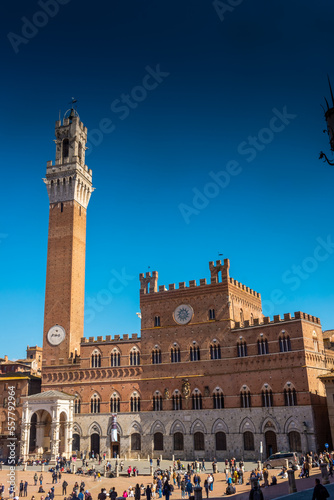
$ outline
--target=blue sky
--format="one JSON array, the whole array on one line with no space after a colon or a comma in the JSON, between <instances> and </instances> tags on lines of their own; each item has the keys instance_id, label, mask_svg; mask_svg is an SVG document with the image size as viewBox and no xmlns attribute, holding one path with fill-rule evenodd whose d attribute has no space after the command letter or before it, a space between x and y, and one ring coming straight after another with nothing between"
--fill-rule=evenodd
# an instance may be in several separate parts
<instances>
[{"instance_id":1,"label":"blue sky","mask_svg":"<svg viewBox=\"0 0 334 500\"><path fill-rule=\"evenodd\" d=\"M286 2L270 0L213 3L206 0L119 2L98 0L93 4L77 0L19 1L8 4L1 22L3 71L1 80L2 214L0 232L1 272L0 288L2 353L13 358L23 356L27 344L42 344L48 221L48 199L43 180L47 160L54 160L54 123L67 109L72 96L77 97L80 117L90 132L86 163L93 171L94 192L88 208L86 278L86 336L140 332L138 273L153 270L159 271L159 285L209 277L208 261L218 259L218 251L231 260L231 276L262 293L265 314L271 315L300 310L321 317L324 330L332 328L334 252L334 240L332 200L334 169L318 160L319 151L329 149L321 105L328 94L327 73L334 79L332 48L332 24L334 6L326 1ZM110 279L121 276L117 290L109 290ZM142 90L144 81L154 88Z\"/></svg>"}]
</instances>

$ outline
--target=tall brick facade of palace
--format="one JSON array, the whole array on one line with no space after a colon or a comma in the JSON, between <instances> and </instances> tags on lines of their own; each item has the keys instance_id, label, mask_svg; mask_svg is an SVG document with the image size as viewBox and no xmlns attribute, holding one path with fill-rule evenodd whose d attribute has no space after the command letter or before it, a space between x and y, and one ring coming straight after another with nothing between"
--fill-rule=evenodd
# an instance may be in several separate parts
<instances>
[{"instance_id":1,"label":"tall brick facade of palace","mask_svg":"<svg viewBox=\"0 0 334 500\"><path fill-rule=\"evenodd\" d=\"M40 400L27 398L23 437L27 439L34 426L44 427L38 442L30 442L22 453L26 454L28 449L46 453L69 452L68 442L73 438L73 450L132 456L163 455L190 459L195 457L222 458L233 455L247 459L258 458L262 441L265 456L278 450L306 451L322 449L325 442L330 440L325 391L319 376L334 367L333 350L325 348L319 318L299 312L271 318L263 317L260 294L230 277L230 261L209 262L209 279L158 286L158 272L140 274L141 334L84 338L83 332L86 219L86 212L92 189L92 173L84 163L87 130L72 109L70 115L56 123L56 163L48 162L46 180L50 203L49 235L43 347L42 387L52 409L52 423L44 426L45 410L38 410L34 418L32 407L40 408ZM111 414L117 414L117 442L111 442ZM73 408L73 416L60 408L66 394L71 395L67 408Z\"/></svg>"}]
</instances>

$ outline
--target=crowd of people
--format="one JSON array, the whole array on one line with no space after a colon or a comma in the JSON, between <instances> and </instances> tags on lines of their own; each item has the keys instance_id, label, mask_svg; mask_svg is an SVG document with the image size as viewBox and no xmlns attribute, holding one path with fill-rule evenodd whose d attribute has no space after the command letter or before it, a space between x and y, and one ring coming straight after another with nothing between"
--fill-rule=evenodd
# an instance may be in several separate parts
<instances>
[{"instance_id":1,"label":"crowd of people","mask_svg":"<svg viewBox=\"0 0 334 500\"><path fill-rule=\"evenodd\" d=\"M179 490L179 496L183 499L193 497L195 488L201 486L203 498L213 496L215 474L207 472L205 460L197 460L185 466L180 460L175 461L167 470L160 469L160 461L158 457L154 473L153 459L150 459L150 466L153 473L152 480L146 485L137 483L121 492L117 492L114 486L108 491L103 487L98 495L98 500L115 500L119 497L150 500L160 499L164 497L168 500L175 490ZM92 500L92 496L84 481L85 474L94 476L94 481L102 481L102 473L91 464L91 468L87 469L88 463L83 460L83 464L76 472L78 479L71 488L68 483L70 477L66 472L73 472L70 467L71 461L60 457L55 466L49 468L48 483L51 487L44 489L44 474L35 472L33 478L34 486L38 488L39 500L53 500L55 496L55 485L61 485L63 500ZM250 500L263 500L263 494L261 489L276 485L279 478L288 478L287 468L283 467L279 473L270 473L266 467L252 470L245 481L245 468L243 460L238 461L234 458L225 461L225 474L226 486L225 495L232 495L237 493L238 486L245 483L251 487ZM325 463L330 476L333 476L334 456L326 452L318 454L310 453L300 456L299 466L300 470L299 478L308 477L311 469ZM28 480L20 480L17 492L13 487L9 487L9 498L16 500L20 497L28 497ZM135 478L139 475L138 467L129 465L125 470L123 461L116 461L118 470L129 478ZM116 465L107 460L103 467L109 472ZM6 498L4 485L0 484L0 500ZM215 458L212 464L213 473L217 471L218 464ZM101 457L96 456L95 463L101 463ZM312 500L325 500L316 497ZM35 496L31 496L31 500L35 500Z\"/></svg>"}]
</instances>

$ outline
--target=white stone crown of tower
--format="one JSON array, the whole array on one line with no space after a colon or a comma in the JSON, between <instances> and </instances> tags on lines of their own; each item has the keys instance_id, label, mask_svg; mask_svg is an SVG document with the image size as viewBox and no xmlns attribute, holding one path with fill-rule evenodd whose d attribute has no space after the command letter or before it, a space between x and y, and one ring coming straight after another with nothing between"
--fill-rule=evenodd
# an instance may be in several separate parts
<instances>
[{"instance_id":1,"label":"white stone crown of tower","mask_svg":"<svg viewBox=\"0 0 334 500\"><path fill-rule=\"evenodd\" d=\"M92 186L92 170L85 165L85 154L87 138L87 130L73 109L70 116L63 119L63 124L60 120L56 122L55 128L56 158L54 166L51 160L47 162L47 169L46 176L43 180L47 188L50 204L75 200L86 209L90 199L91 194L94 189Z\"/></svg>"}]
</instances>

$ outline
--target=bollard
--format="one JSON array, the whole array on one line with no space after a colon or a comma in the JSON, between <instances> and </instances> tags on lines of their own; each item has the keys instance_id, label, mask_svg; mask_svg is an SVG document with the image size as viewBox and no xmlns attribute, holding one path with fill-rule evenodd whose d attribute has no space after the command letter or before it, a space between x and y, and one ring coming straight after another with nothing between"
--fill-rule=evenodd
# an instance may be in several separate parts
<instances>
[{"instance_id":1,"label":"bollard","mask_svg":"<svg viewBox=\"0 0 334 500\"><path fill-rule=\"evenodd\" d=\"M127 460L127 456L125 454L124 456L124 461L126 461Z\"/></svg>"},{"instance_id":2,"label":"bollard","mask_svg":"<svg viewBox=\"0 0 334 500\"><path fill-rule=\"evenodd\" d=\"M72 473L75 474L76 472L76 465L73 461L72 463Z\"/></svg>"},{"instance_id":3,"label":"bollard","mask_svg":"<svg viewBox=\"0 0 334 500\"><path fill-rule=\"evenodd\" d=\"M23 471L26 471L27 469L27 464L28 463L24 462L23 467Z\"/></svg>"},{"instance_id":4,"label":"bollard","mask_svg":"<svg viewBox=\"0 0 334 500\"><path fill-rule=\"evenodd\" d=\"M175 459L175 455L172 455L172 460L174 463Z\"/></svg>"},{"instance_id":5,"label":"bollard","mask_svg":"<svg viewBox=\"0 0 334 500\"><path fill-rule=\"evenodd\" d=\"M148 455L148 459L147 457L148 463L150 460L150 455Z\"/></svg>"},{"instance_id":6,"label":"bollard","mask_svg":"<svg viewBox=\"0 0 334 500\"><path fill-rule=\"evenodd\" d=\"M259 461L256 463L258 464L257 467L259 471L262 471L262 463L263 462Z\"/></svg>"},{"instance_id":7,"label":"bollard","mask_svg":"<svg viewBox=\"0 0 334 500\"><path fill-rule=\"evenodd\" d=\"M213 472L214 474L217 473L217 463L215 462L211 465L213 465Z\"/></svg>"},{"instance_id":8,"label":"bollard","mask_svg":"<svg viewBox=\"0 0 334 500\"><path fill-rule=\"evenodd\" d=\"M120 466L116 465L115 470L116 477L119 477L119 467Z\"/></svg>"},{"instance_id":9,"label":"bollard","mask_svg":"<svg viewBox=\"0 0 334 500\"><path fill-rule=\"evenodd\" d=\"M44 472L44 463L42 463L41 468L41 472Z\"/></svg>"},{"instance_id":10,"label":"bollard","mask_svg":"<svg viewBox=\"0 0 334 500\"><path fill-rule=\"evenodd\" d=\"M325 463L321 463L323 464L320 464L322 480L322 484L330 484L329 478L328 475L328 471L327 464Z\"/></svg>"},{"instance_id":11,"label":"bollard","mask_svg":"<svg viewBox=\"0 0 334 500\"><path fill-rule=\"evenodd\" d=\"M292 493L296 493L297 491L297 489L295 479L295 472L292 468L287 471L288 475L289 491L290 495Z\"/></svg>"},{"instance_id":12,"label":"bollard","mask_svg":"<svg viewBox=\"0 0 334 500\"><path fill-rule=\"evenodd\" d=\"M160 455L160 461L162 461L162 455Z\"/></svg>"},{"instance_id":13,"label":"bollard","mask_svg":"<svg viewBox=\"0 0 334 500\"><path fill-rule=\"evenodd\" d=\"M202 500L202 487L200 486L195 486L194 489L194 500Z\"/></svg>"},{"instance_id":14,"label":"bollard","mask_svg":"<svg viewBox=\"0 0 334 500\"><path fill-rule=\"evenodd\" d=\"M137 458L137 460L140 461L140 455L138 453Z\"/></svg>"},{"instance_id":15,"label":"bollard","mask_svg":"<svg viewBox=\"0 0 334 500\"><path fill-rule=\"evenodd\" d=\"M287 471L289 468L289 464L287 459L285 459L285 467Z\"/></svg>"},{"instance_id":16,"label":"bollard","mask_svg":"<svg viewBox=\"0 0 334 500\"><path fill-rule=\"evenodd\" d=\"M153 476L154 475L153 466L150 466L150 475Z\"/></svg>"}]
</instances>

